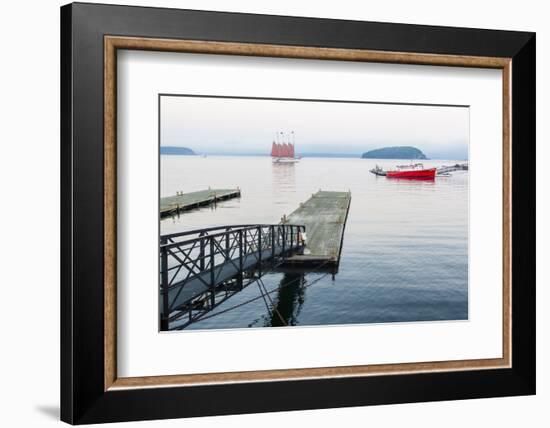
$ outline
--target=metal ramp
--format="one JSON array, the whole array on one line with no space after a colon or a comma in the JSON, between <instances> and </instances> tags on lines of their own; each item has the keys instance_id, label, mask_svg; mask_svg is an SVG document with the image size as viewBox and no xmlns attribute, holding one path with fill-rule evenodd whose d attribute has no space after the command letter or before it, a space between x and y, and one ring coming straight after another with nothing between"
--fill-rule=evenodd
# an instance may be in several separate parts
<instances>
[{"instance_id":1,"label":"metal ramp","mask_svg":"<svg viewBox=\"0 0 550 428\"><path fill-rule=\"evenodd\" d=\"M262 265L267 263L274 265L280 258L300 252L304 248L300 236L305 230L304 225L284 224L276 225L248 225L226 226L198 230L162 236L160 244L160 330L170 330L175 324L179 329L198 320L237 292L258 279L262 274Z\"/></svg>"}]
</instances>

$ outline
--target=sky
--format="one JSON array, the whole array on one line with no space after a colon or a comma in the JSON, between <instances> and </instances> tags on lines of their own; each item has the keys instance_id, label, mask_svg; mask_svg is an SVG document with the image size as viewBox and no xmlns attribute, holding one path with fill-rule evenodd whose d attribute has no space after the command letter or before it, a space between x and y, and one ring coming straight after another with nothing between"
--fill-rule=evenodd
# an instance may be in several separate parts
<instances>
[{"instance_id":1,"label":"sky","mask_svg":"<svg viewBox=\"0 0 550 428\"><path fill-rule=\"evenodd\" d=\"M372 149L393 146L413 146L423 151L429 159L467 159L469 136L469 107L446 106L400 105L363 103L295 101L255 99L161 96L161 146L173 146L188 147L198 153L213 154L269 154L277 133L283 132L288 136L294 130L297 154L359 154Z\"/></svg>"}]
</instances>

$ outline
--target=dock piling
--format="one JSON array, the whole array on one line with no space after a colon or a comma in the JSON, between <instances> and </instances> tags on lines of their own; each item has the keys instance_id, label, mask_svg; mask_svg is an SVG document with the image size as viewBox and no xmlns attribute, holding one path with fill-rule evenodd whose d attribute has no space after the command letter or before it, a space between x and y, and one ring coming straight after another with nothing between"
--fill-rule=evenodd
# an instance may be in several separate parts
<instances>
[{"instance_id":1,"label":"dock piling","mask_svg":"<svg viewBox=\"0 0 550 428\"><path fill-rule=\"evenodd\" d=\"M176 192L176 195L161 198L160 203L160 212L161 218L203 206L210 205L216 207L218 202L229 199L236 198L241 196L241 191L239 188L233 189L211 189L209 186L208 190L196 191L197 192L184 193L180 191Z\"/></svg>"}]
</instances>

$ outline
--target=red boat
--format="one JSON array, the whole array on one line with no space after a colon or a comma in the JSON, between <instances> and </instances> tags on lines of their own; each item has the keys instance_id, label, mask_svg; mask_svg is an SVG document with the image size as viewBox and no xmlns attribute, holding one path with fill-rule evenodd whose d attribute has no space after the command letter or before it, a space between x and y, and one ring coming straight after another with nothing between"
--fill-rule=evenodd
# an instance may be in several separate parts
<instances>
[{"instance_id":1,"label":"red boat","mask_svg":"<svg viewBox=\"0 0 550 428\"><path fill-rule=\"evenodd\" d=\"M434 180L436 173L436 168L431 168L425 169L423 164L418 164L410 165L406 165L396 166L396 170L392 170L384 171L377 166L375 169L371 170L374 174L379 175L383 175L389 178L419 179L430 180Z\"/></svg>"}]
</instances>

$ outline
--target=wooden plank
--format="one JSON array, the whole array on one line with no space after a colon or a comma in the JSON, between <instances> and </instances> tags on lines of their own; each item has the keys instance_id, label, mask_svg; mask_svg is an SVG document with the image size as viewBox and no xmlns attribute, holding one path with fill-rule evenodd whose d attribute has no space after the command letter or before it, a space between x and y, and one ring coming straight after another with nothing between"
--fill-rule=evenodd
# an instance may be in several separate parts
<instances>
[{"instance_id":1,"label":"wooden plank","mask_svg":"<svg viewBox=\"0 0 550 428\"><path fill-rule=\"evenodd\" d=\"M351 200L351 192L320 191L320 190L303 203L286 218L285 222L291 224L300 224L305 225L307 239L304 254L291 256L285 260L291 264L324 264L337 265L339 262L345 227Z\"/></svg>"},{"instance_id":2,"label":"wooden plank","mask_svg":"<svg viewBox=\"0 0 550 428\"><path fill-rule=\"evenodd\" d=\"M242 196L239 188L235 189L210 189L175 195L167 197L161 198L160 203L160 213L162 217L175 213L192 209L229 199Z\"/></svg>"}]
</instances>

